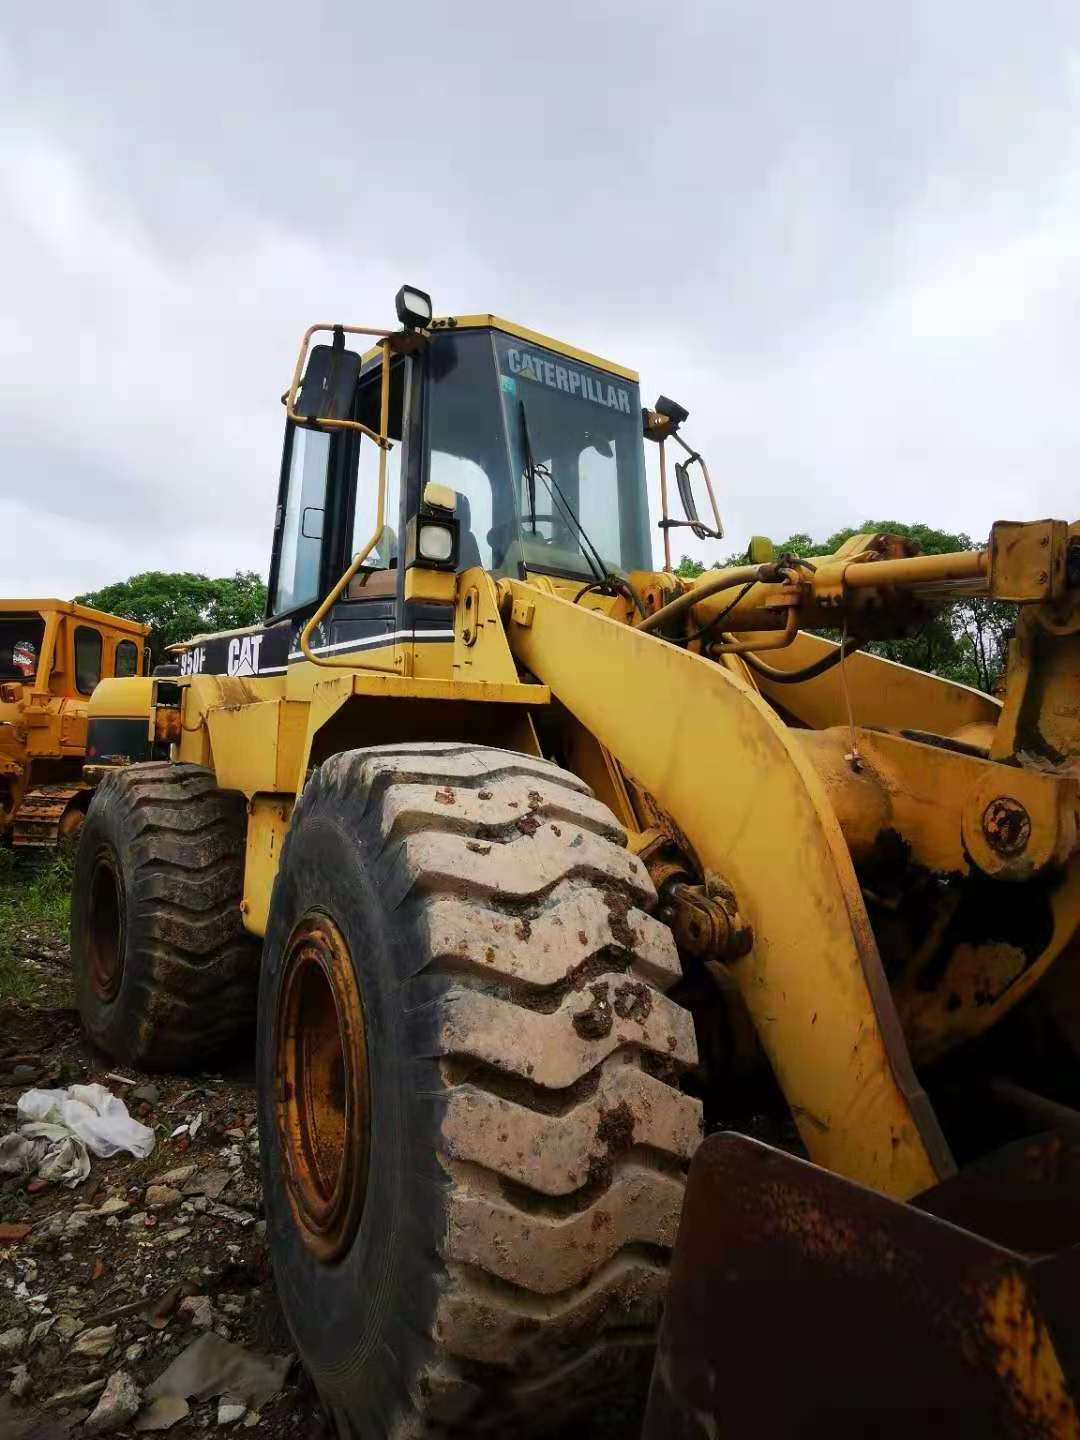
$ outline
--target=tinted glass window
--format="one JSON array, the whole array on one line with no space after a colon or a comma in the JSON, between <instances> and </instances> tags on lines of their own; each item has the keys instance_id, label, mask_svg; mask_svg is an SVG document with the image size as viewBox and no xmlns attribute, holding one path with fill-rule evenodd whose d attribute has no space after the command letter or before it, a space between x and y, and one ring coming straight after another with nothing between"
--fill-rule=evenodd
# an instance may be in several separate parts
<instances>
[{"instance_id":1,"label":"tinted glass window","mask_svg":"<svg viewBox=\"0 0 1080 1440\"><path fill-rule=\"evenodd\" d=\"M402 431L404 364L399 360L391 368L388 436L398 442L387 454L386 471L386 496L382 536L365 561L365 568L387 568L397 564L399 551L400 487L402 448L400 442ZM359 438L358 465L355 491L350 560L369 542L375 523L378 490L379 448L367 435ZM374 430L379 431L381 403L381 363L359 384L355 418Z\"/></svg>"},{"instance_id":2,"label":"tinted glass window","mask_svg":"<svg viewBox=\"0 0 1080 1440\"><path fill-rule=\"evenodd\" d=\"M101 678L102 652L102 638L100 632L84 627L78 627L75 632L74 646L75 650L76 687L80 693L90 694Z\"/></svg>"},{"instance_id":3,"label":"tinted glass window","mask_svg":"<svg viewBox=\"0 0 1080 1440\"><path fill-rule=\"evenodd\" d=\"M592 571L581 536L581 526L607 568L648 569L651 561L639 391L634 382L500 333L442 333L432 339L428 352L427 434L430 448L428 477L457 491L461 533L461 569L479 563L497 573L517 573L520 566L586 577Z\"/></svg>"},{"instance_id":4,"label":"tinted glass window","mask_svg":"<svg viewBox=\"0 0 1080 1440\"><path fill-rule=\"evenodd\" d=\"M522 528L522 547L527 566L583 574L587 567L581 528L608 568L649 569L651 558L639 391L634 382L529 343L496 332L494 340L512 467L517 480ZM532 474L526 461L531 450Z\"/></svg>"},{"instance_id":5,"label":"tinted glass window","mask_svg":"<svg viewBox=\"0 0 1080 1440\"><path fill-rule=\"evenodd\" d=\"M45 628L44 620L33 615L21 616L0 616L0 681L15 681L32 682L36 674Z\"/></svg>"},{"instance_id":6,"label":"tinted glass window","mask_svg":"<svg viewBox=\"0 0 1080 1440\"><path fill-rule=\"evenodd\" d=\"M136 676L138 668L138 650L134 642L124 640L117 644L115 655L115 676L122 678Z\"/></svg>"},{"instance_id":7,"label":"tinted glass window","mask_svg":"<svg viewBox=\"0 0 1080 1440\"><path fill-rule=\"evenodd\" d=\"M428 348L428 432L430 448L428 478L453 489L458 495L457 513L461 531L461 568L479 564L492 570L516 569L517 522L490 335L486 333L442 334Z\"/></svg>"},{"instance_id":8,"label":"tinted glass window","mask_svg":"<svg viewBox=\"0 0 1080 1440\"><path fill-rule=\"evenodd\" d=\"M318 598L322 542L325 514L330 437L328 432L295 428L291 437L288 484L273 612L279 614Z\"/></svg>"}]
</instances>

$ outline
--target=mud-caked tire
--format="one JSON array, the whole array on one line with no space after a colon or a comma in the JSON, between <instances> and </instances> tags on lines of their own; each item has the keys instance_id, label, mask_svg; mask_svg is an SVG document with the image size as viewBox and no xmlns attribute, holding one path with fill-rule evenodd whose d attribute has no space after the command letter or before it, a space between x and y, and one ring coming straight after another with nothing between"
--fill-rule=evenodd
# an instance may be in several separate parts
<instances>
[{"instance_id":1,"label":"mud-caked tire","mask_svg":"<svg viewBox=\"0 0 1080 1440\"><path fill-rule=\"evenodd\" d=\"M71 950L76 998L85 1032L94 1045L120 1062L154 1070L193 1070L236 1055L253 1034L258 980L259 943L243 929L241 914L246 816L244 797L217 789L212 773L197 765L154 762L122 768L101 779L80 830L74 867L71 910Z\"/></svg>"},{"instance_id":2,"label":"mud-caked tire","mask_svg":"<svg viewBox=\"0 0 1080 1440\"><path fill-rule=\"evenodd\" d=\"M682 1201L686 1165L700 1138L700 1106L678 1089L678 1075L697 1059L692 1018L662 993L680 976L672 934L648 913L657 896L614 819L577 777L540 759L486 747L430 743L381 747L336 755L311 776L292 820L273 897L260 978L258 1043L260 1141L269 1237L279 1295L299 1352L342 1436L363 1440L411 1436L637 1433Z\"/></svg>"}]
</instances>

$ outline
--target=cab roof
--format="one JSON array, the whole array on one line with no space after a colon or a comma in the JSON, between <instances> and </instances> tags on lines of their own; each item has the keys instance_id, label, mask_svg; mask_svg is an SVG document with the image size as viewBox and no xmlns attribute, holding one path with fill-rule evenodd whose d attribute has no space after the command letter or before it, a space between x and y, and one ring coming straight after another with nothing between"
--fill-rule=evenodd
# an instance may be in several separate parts
<instances>
[{"instance_id":1,"label":"cab roof","mask_svg":"<svg viewBox=\"0 0 1080 1440\"><path fill-rule=\"evenodd\" d=\"M592 366L636 384L640 379L638 372L617 363L492 314L471 314L473 315L434 317L428 328L429 333L460 329L493 329L548 349L569 358ZM365 363L379 355L377 344L364 352L362 358Z\"/></svg>"},{"instance_id":2,"label":"cab roof","mask_svg":"<svg viewBox=\"0 0 1080 1440\"><path fill-rule=\"evenodd\" d=\"M144 637L149 634L150 627L140 622L117 616L73 602L62 601L55 598L29 599L0 599L0 615L24 614L31 613L44 616L50 613L61 613L105 627Z\"/></svg>"},{"instance_id":3,"label":"cab roof","mask_svg":"<svg viewBox=\"0 0 1080 1440\"><path fill-rule=\"evenodd\" d=\"M429 330L492 328L532 343L537 344L567 357L609 372L634 383L640 380L638 372L619 364L492 314L477 314L454 317L437 317L432 320Z\"/></svg>"}]
</instances>

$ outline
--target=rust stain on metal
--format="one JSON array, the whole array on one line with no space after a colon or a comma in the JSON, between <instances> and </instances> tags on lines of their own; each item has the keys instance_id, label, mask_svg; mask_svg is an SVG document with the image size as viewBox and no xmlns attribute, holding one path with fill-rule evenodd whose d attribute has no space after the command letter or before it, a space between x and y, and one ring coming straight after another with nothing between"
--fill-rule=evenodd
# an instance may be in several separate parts
<instances>
[{"instance_id":1,"label":"rust stain on metal","mask_svg":"<svg viewBox=\"0 0 1080 1440\"><path fill-rule=\"evenodd\" d=\"M276 1121L282 1140L285 1188L302 1240L317 1261L330 1264L348 1248L359 1224L368 1183L370 1088L364 1012L346 940L327 916L306 918L295 930L287 946L275 1033L275 1073L280 1077Z\"/></svg>"},{"instance_id":2,"label":"rust stain on metal","mask_svg":"<svg viewBox=\"0 0 1080 1440\"><path fill-rule=\"evenodd\" d=\"M987 805L982 818L982 828L988 844L999 854L1009 856L1021 853L1027 846L1031 833L1031 821L1027 811L1019 802L1009 796L998 796Z\"/></svg>"},{"instance_id":3,"label":"rust stain on metal","mask_svg":"<svg viewBox=\"0 0 1080 1440\"><path fill-rule=\"evenodd\" d=\"M1062 1368L1047 1328L1035 1311L1027 1285L1020 1274L1011 1271L1004 1274L994 1289L987 1293L984 1303L984 1330L992 1348L994 1367L1020 1420L1031 1427L1032 1434L1062 1440L1076 1440L1080 1435L1080 1419L1070 1397Z\"/></svg>"}]
</instances>

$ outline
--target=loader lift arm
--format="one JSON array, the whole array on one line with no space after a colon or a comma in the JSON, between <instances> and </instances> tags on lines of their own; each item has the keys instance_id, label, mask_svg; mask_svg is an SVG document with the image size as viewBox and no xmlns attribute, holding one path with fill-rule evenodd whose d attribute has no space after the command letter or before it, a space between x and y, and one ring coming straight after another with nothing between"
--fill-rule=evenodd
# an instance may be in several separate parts
<instances>
[{"instance_id":1,"label":"loader lift arm","mask_svg":"<svg viewBox=\"0 0 1080 1440\"><path fill-rule=\"evenodd\" d=\"M949 1150L912 1070L843 834L817 775L777 716L752 688L721 667L531 585L504 581L510 601L509 643L516 658L543 682L640 785L656 797L686 834L705 870L722 877L741 898L784 892L785 905L749 907L755 946L731 967L812 1160L897 1198L907 1198L952 1172Z\"/></svg>"},{"instance_id":2,"label":"loader lift arm","mask_svg":"<svg viewBox=\"0 0 1080 1440\"><path fill-rule=\"evenodd\" d=\"M1029 736L1049 711L1065 753L1080 753L1067 721L1075 645L1077 527L1041 522L996 525L988 549L942 556L889 556L888 538L854 537L847 552L798 569L772 565L708 573L676 595L645 587L653 614L637 627L565 600L543 579L501 583L510 649L675 822L705 873L731 887L753 930L753 948L728 962L810 1157L826 1168L900 1199L950 1175L953 1159L913 1066L988 1028L1035 985L1080 927L1080 860L1076 853L1080 795L1075 778L1008 760L1008 717L1026 711ZM794 638L801 624L893 625L928 593L938 600L973 591L1027 602L1017 647L1037 650L1036 633L1050 642L1027 667L1014 664L1003 716L994 702L933 680L923 699L929 714L942 696L954 725L985 744L912 730L882 735L849 726L809 730L785 724L733 652L771 643L778 625ZM959 883L905 976L887 978L855 864L889 834L928 872L989 882L1000 901L1041 906L1037 939L987 934L972 938L963 930L986 894L968 895ZM741 641L710 637L717 664L684 644L657 644L649 631L701 633L718 614ZM835 683L818 658L806 672L820 690ZM1018 843L1001 832L1015 823Z\"/></svg>"}]
</instances>

